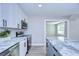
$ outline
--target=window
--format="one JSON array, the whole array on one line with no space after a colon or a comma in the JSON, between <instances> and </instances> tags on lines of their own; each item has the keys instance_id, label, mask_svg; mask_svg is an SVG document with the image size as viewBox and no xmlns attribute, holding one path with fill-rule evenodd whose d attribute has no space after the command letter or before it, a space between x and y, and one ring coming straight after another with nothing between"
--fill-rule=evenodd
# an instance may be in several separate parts
<instances>
[{"instance_id":1,"label":"window","mask_svg":"<svg viewBox=\"0 0 79 59\"><path fill-rule=\"evenodd\" d=\"M57 36L64 36L64 22L57 24Z\"/></svg>"}]
</instances>

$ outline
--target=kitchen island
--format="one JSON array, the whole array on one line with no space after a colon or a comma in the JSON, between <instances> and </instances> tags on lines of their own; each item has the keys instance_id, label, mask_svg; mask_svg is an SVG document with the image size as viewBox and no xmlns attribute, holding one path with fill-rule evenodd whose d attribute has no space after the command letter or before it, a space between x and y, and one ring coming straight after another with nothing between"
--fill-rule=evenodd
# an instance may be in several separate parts
<instances>
[{"instance_id":1,"label":"kitchen island","mask_svg":"<svg viewBox=\"0 0 79 59\"><path fill-rule=\"evenodd\" d=\"M79 42L77 41L68 41L68 38L67 40L64 38L62 38L66 40L64 41L60 41L62 40L57 37L47 37L46 42L47 50L46 48L47 52L47 55L50 56L79 56Z\"/></svg>"}]
</instances>

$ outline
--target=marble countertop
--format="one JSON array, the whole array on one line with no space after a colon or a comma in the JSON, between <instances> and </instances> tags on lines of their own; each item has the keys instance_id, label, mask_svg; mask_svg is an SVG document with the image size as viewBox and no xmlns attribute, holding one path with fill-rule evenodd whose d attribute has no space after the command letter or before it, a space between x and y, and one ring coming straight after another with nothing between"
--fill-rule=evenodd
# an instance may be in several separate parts
<instances>
[{"instance_id":1,"label":"marble countertop","mask_svg":"<svg viewBox=\"0 0 79 59\"><path fill-rule=\"evenodd\" d=\"M18 37L16 38L12 38L10 39L9 37L9 40L7 40L0 42L0 53L1 53L15 44L23 40L24 39L20 39L24 37L21 37L20 38Z\"/></svg>"},{"instance_id":2,"label":"marble countertop","mask_svg":"<svg viewBox=\"0 0 79 59\"><path fill-rule=\"evenodd\" d=\"M77 41L78 42L74 41L63 41L56 37L47 37L47 39L52 45L53 46L55 47L62 56L79 56L79 42ZM64 37L63 39L65 39Z\"/></svg>"}]
</instances>

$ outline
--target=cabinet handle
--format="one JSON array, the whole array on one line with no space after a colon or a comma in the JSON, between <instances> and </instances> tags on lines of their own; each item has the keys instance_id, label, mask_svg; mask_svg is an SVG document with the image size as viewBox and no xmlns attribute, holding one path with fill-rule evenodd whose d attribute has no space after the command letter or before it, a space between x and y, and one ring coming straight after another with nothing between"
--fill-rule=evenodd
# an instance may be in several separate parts
<instances>
[{"instance_id":1,"label":"cabinet handle","mask_svg":"<svg viewBox=\"0 0 79 59\"><path fill-rule=\"evenodd\" d=\"M46 47L48 47L48 43L46 41Z\"/></svg>"},{"instance_id":2,"label":"cabinet handle","mask_svg":"<svg viewBox=\"0 0 79 59\"><path fill-rule=\"evenodd\" d=\"M52 55L55 56L55 54Z\"/></svg>"},{"instance_id":3,"label":"cabinet handle","mask_svg":"<svg viewBox=\"0 0 79 59\"><path fill-rule=\"evenodd\" d=\"M26 47L26 43L24 41L24 47Z\"/></svg>"},{"instance_id":4,"label":"cabinet handle","mask_svg":"<svg viewBox=\"0 0 79 59\"><path fill-rule=\"evenodd\" d=\"M53 45L53 49L57 52L57 50Z\"/></svg>"}]
</instances>

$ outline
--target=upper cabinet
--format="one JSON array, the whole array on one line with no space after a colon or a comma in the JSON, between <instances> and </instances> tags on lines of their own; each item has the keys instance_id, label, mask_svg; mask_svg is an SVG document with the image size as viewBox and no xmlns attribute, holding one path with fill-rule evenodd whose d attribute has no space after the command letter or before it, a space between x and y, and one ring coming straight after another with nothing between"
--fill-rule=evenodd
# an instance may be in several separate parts
<instances>
[{"instance_id":1,"label":"upper cabinet","mask_svg":"<svg viewBox=\"0 0 79 59\"><path fill-rule=\"evenodd\" d=\"M1 4L1 13L2 19L0 20L3 20L3 19L7 21L10 20L9 19L9 12L10 14L9 9L9 5L5 4ZM7 22L7 26L8 26L8 22ZM6 22L4 22L4 23L5 23ZM3 22L3 21L2 21L2 22Z\"/></svg>"},{"instance_id":2,"label":"upper cabinet","mask_svg":"<svg viewBox=\"0 0 79 59\"><path fill-rule=\"evenodd\" d=\"M0 5L0 20L1 18L1 3Z\"/></svg>"},{"instance_id":3,"label":"upper cabinet","mask_svg":"<svg viewBox=\"0 0 79 59\"><path fill-rule=\"evenodd\" d=\"M7 27L16 28L17 28L16 21L17 19L15 18L17 17L16 14L17 11L15 11L16 9L14 5L12 4L2 4L1 9L2 13L1 16L2 14L2 19L6 20L7 22ZM15 16L16 16L16 17L15 17Z\"/></svg>"},{"instance_id":4,"label":"upper cabinet","mask_svg":"<svg viewBox=\"0 0 79 59\"><path fill-rule=\"evenodd\" d=\"M4 26L3 25L2 14L2 5L0 3L0 27Z\"/></svg>"},{"instance_id":5,"label":"upper cabinet","mask_svg":"<svg viewBox=\"0 0 79 59\"><path fill-rule=\"evenodd\" d=\"M17 24L18 23L17 20L19 20L17 18L18 17L17 12L18 10L17 10L17 5L14 4L11 4L9 5L10 6L10 9L9 9L10 11L9 11L10 13L9 14L10 16L9 16L9 21L8 22L9 22L8 27L10 25L10 27L12 27L12 28L17 28ZM10 24L11 24L11 25Z\"/></svg>"},{"instance_id":6,"label":"upper cabinet","mask_svg":"<svg viewBox=\"0 0 79 59\"><path fill-rule=\"evenodd\" d=\"M21 28L21 20L26 19L27 22L27 17L21 9L17 4L12 4L12 3L2 3L2 4L0 4L0 27L2 27L3 26L3 19L7 21L7 27L10 27L10 28L17 28L19 23L19 28ZM2 23L1 22L2 22ZM2 25L1 25L2 24Z\"/></svg>"}]
</instances>

